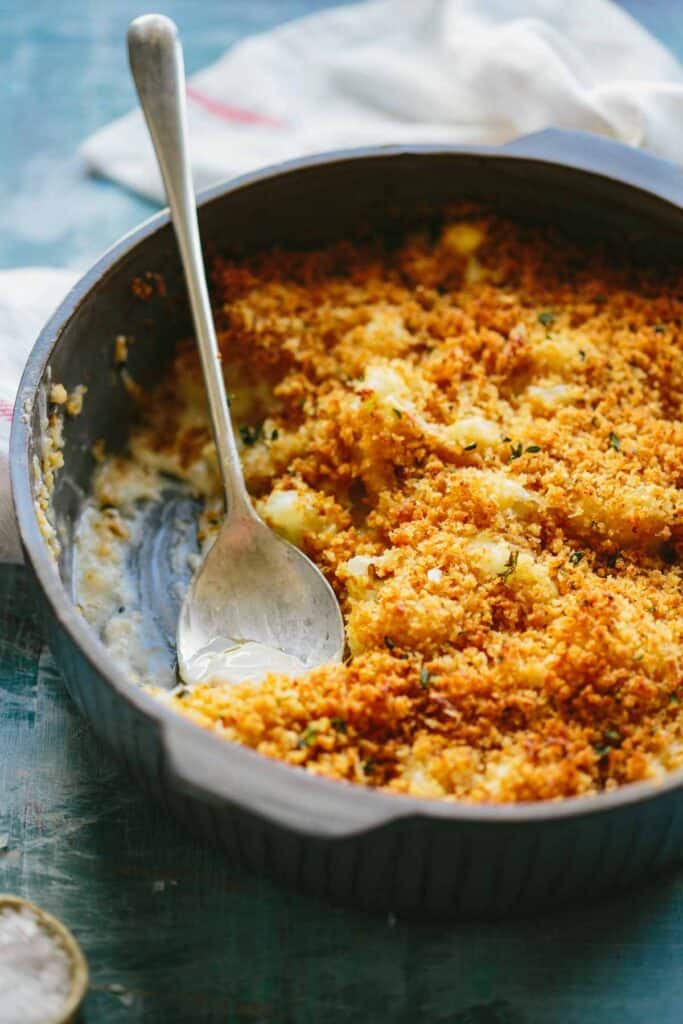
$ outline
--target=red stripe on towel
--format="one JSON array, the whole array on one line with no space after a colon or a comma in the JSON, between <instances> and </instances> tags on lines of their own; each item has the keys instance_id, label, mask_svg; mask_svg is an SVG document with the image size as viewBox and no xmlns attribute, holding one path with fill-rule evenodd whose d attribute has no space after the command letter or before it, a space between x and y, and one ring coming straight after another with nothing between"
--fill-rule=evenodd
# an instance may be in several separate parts
<instances>
[{"instance_id":1,"label":"red stripe on towel","mask_svg":"<svg viewBox=\"0 0 683 1024\"><path fill-rule=\"evenodd\" d=\"M260 125L265 125L273 127L282 127L285 122L254 111L225 104L205 95L193 87L187 86L187 97L214 115L224 120L236 123Z\"/></svg>"},{"instance_id":2,"label":"red stripe on towel","mask_svg":"<svg viewBox=\"0 0 683 1024\"><path fill-rule=\"evenodd\" d=\"M13 412L13 404L0 399L0 419L11 420Z\"/></svg>"}]
</instances>

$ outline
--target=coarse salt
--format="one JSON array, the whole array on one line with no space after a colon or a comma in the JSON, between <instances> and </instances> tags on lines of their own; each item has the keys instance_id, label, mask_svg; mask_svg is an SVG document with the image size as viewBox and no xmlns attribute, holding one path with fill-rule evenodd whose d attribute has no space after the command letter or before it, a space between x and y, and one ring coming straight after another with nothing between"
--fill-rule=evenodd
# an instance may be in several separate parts
<instances>
[{"instance_id":1,"label":"coarse salt","mask_svg":"<svg viewBox=\"0 0 683 1024\"><path fill-rule=\"evenodd\" d=\"M26 907L0 909L0 1024L43 1024L60 1016L72 987L72 967L66 950L41 925L35 913Z\"/></svg>"}]
</instances>

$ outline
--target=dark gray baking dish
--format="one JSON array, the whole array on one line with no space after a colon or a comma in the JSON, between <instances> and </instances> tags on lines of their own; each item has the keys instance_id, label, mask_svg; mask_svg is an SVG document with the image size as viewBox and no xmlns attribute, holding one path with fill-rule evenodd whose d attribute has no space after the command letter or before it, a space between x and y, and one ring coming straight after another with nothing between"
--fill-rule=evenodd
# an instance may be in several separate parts
<instances>
[{"instance_id":1,"label":"dark gray baking dish","mask_svg":"<svg viewBox=\"0 0 683 1024\"><path fill-rule=\"evenodd\" d=\"M113 366L113 339L120 332L138 339L130 350L129 371L144 385L156 381L170 358L175 341L191 331L169 215L160 213L109 250L73 289L40 335L24 373L16 405L11 444L12 482L21 538L50 644L72 697L98 734L142 784L196 830L221 843L232 857L314 894L365 908L431 916L514 913L627 884L679 858L683 836L683 772L674 773L661 784L637 784L597 797L513 806L475 806L394 796L315 777L215 737L167 709L128 682L73 605L68 588L68 566L73 524L93 470L92 442L104 436L109 449L124 445L134 405ZM467 197L592 233L640 239L642 248L680 260L683 249L683 182L677 169L653 157L593 136L549 131L502 148L384 147L314 157L256 173L202 194L201 227L206 250L276 244L303 245L346 236L361 223L382 227L423 215L424 208ZM66 553L58 576L39 531L33 507L32 458L40 449L40 398L49 368L69 388L84 382L89 389L82 414L66 422L66 466L53 498ZM152 283L152 295L144 302L130 287L136 277Z\"/></svg>"}]
</instances>

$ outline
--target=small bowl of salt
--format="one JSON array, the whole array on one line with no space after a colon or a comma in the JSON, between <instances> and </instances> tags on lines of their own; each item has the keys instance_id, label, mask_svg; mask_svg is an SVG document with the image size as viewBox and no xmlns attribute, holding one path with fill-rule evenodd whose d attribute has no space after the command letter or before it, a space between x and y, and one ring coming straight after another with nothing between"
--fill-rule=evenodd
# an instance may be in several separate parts
<instances>
[{"instance_id":1,"label":"small bowl of salt","mask_svg":"<svg viewBox=\"0 0 683 1024\"><path fill-rule=\"evenodd\" d=\"M62 923L38 907L18 897L0 894L0 1024L66 1024L73 1020L87 988L88 972L86 961L74 937Z\"/></svg>"}]
</instances>

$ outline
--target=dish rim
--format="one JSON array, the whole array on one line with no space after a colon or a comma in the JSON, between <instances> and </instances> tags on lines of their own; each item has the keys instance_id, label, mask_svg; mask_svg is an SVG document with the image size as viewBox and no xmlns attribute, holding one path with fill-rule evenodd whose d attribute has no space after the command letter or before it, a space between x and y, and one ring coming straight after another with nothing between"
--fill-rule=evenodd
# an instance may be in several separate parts
<instances>
[{"instance_id":1,"label":"dish rim","mask_svg":"<svg viewBox=\"0 0 683 1024\"><path fill-rule=\"evenodd\" d=\"M33 413L41 382L65 328L92 294L106 285L107 278L136 247L170 224L169 211L164 207L112 244L76 282L42 329L27 360L14 405L10 443L10 474L14 506L23 552L56 620L79 650L89 666L124 701L154 723L167 758L166 732L172 727L173 731L219 750L228 747L238 769L271 773L273 780L318 794L316 803L340 798L345 787L359 805L365 802L368 822L343 831L337 838L368 832L398 819L445 819L463 824L484 825L559 822L639 804L683 788L683 768L670 772L661 780L628 783L605 793L512 803L470 803L460 800L415 797L315 775L216 735L168 707L127 679L124 671L110 661L105 646L77 610L58 573L35 516L31 465L29 454ZM437 144L366 146L311 155L268 166L216 184L197 193L199 208L261 182L319 166L381 158L391 159L461 155L490 160L505 159L564 168L577 174L600 178L638 190L678 209L682 207L671 195L621 175L614 161L590 166L553 155L558 139L566 144L576 137L586 143L585 133L552 131L526 137L506 147ZM618 143L590 136L590 143L652 162L652 169L673 167L667 162ZM550 141L550 153L527 148L525 143ZM206 780L205 798L211 798L210 779ZM310 828L311 834L330 834Z\"/></svg>"}]
</instances>

